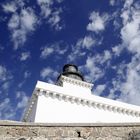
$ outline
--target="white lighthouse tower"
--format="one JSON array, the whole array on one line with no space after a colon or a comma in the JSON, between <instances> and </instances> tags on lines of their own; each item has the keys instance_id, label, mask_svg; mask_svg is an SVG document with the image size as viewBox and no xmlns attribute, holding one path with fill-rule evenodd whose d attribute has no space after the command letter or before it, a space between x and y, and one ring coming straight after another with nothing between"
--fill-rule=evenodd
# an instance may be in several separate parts
<instances>
[{"instance_id":1,"label":"white lighthouse tower","mask_svg":"<svg viewBox=\"0 0 140 140\"><path fill-rule=\"evenodd\" d=\"M94 95L91 91L93 84L89 83L87 83L84 79L82 75L78 70L77 66L70 64L68 64L64 66L63 71L59 76L56 85L47 83L45 82L38 81L35 88L29 103L26 109L26 111L24 115L23 121L30 122L53 123L119 123L136 122L140 122L140 107L138 106L128 104L97 96Z\"/></svg>"}]
</instances>

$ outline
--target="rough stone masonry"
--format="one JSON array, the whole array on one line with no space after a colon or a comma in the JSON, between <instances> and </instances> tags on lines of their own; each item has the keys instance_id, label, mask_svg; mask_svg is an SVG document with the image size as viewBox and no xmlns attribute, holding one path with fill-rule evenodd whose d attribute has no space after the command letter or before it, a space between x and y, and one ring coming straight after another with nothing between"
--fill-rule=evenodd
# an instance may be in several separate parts
<instances>
[{"instance_id":1,"label":"rough stone masonry","mask_svg":"<svg viewBox=\"0 0 140 140\"><path fill-rule=\"evenodd\" d=\"M122 124L101 124L103 123L95 124L51 124L31 123L16 122L10 121L0 121L0 140L140 140L140 123L132 123L126 124L128 123Z\"/></svg>"}]
</instances>

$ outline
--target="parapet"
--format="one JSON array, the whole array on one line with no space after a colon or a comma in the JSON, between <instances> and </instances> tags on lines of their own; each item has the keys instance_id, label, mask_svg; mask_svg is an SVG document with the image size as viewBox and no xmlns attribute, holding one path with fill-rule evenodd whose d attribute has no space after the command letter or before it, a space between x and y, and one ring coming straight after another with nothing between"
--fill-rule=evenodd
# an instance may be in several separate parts
<instances>
[{"instance_id":1,"label":"parapet","mask_svg":"<svg viewBox=\"0 0 140 140\"><path fill-rule=\"evenodd\" d=\"M28 140L32 139L33 140L66 140L96 140L100 139L107 140L131 140L140 139L140 123L120 123L122 124L116 123L104 123L84 124L65 124L61 123L61 124L38 123L34 123L7 121L0 121L0 140Z\"/></svg>"}]
</instances>

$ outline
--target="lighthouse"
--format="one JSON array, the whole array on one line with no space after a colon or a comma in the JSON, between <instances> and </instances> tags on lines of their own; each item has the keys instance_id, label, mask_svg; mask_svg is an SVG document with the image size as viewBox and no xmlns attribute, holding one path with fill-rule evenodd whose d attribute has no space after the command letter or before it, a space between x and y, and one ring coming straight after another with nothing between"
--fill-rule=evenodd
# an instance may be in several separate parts
<instances>
[{"instance_id":1,"label":"lighthouse","mask_svg":"<svg viewBox=\"0 0 140 140\"><path fill-rule=\"evenodd\" d=\"M35 87L28 105L27 105L25 113L23 119L23 121L27 122L52 123L121 123L140 122L140 107L138 106L132 105L109 99L108 99L94 95L94 90L92 93L92 89L93 85L94 84L86 82L83 75L79 70L77 66L72 64L66 64L63 68L56 81L56 84L52 84L40 81L37 81L37 83Z\"/></svg>"}]
</instances>

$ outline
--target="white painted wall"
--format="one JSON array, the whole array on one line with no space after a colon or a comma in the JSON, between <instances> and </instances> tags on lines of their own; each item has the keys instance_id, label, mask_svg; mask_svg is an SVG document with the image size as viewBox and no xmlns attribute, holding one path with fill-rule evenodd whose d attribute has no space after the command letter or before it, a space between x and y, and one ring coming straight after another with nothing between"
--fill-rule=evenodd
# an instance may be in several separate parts
<instances>
[{"instance_id":1,"label":"white painted wall","mask_svg":"<svg viewBox=\"0 0 140 140\"><path fill-rule=\"evenodd\" d=\"M111 123L130 122L140 122L140 118L117 113L109 111L101 110L100 110L96 108L80 105L78 105L75 103L71 104L73 103L62 101L63 100L59 101L58 99L53 99L49 97L47 98L43 95L41 96L39 96L38 100L37 111L35 119L35 122L42 122L51 123L97 123L102 122L107 123Z\"/></svg>"},{"instance_id":2,"label":"white painted wall","mask_svg":"<svg viewBox=\"0 0 140 140\"><path fill-rule=\"evenodd\" d=\"M86 105L79 104L68 102L70 101L59 100L55 98L47 97L43 95L38 95L36 102L32 108L32 110L29 115L27 121L47 123L100 123L98 122L107 123L112 123L133 122L140 122L140 117L138 117L121 113L101 109L93 107L90 107ZM49 91L75 97L97 102L102 103L109 105L132 110L140 112L140 107L138 106L128 104L108 99L96 96L91 93L91 89L86 87L80 86L67 82L63 81L63 87L38 81L36 87L36 89L46 90Z\"/></svg>"}]
</instances>

